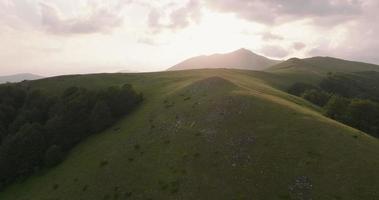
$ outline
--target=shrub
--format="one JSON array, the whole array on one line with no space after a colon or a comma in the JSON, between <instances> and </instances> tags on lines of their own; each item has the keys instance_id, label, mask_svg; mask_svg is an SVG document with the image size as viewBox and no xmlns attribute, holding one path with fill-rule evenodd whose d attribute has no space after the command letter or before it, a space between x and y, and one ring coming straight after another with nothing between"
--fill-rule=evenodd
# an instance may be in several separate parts
<instances>
[{"instance_id":1,"label":"shrub","mask_svg":"<svg viewBox=\"0 0 379 200\"><path fill-rule=\"evenodd\" d=\"M104 160L100 162L100 167L103 167L109 164L110 163L106 160Z\"/></svg>"}]
</instances>

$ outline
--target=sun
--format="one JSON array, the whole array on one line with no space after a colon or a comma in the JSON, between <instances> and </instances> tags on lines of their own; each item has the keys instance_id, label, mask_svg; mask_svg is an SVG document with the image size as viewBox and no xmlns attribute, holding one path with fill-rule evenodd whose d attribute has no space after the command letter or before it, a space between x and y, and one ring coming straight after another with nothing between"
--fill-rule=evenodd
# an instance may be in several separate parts
<instances>
[{"instance_id":1,"label":"sun","mask_svg":"<svg viewBox=\"0 0 379 200\"><path fill-rule=\"evenodd\" d=\"M229 14L223 14L212 12L208 10L205 10L202 17L201 22L193 24L184 30L175 34L173 43L182 48L185 47L190 50L197 51L193 53L209 54L216 52L222 53L234 50L243 47L251 49L259 49L262 44L260 37L258 33L264 30L263 26L258 24L245 21L237 18L233 15Z\"/></svg>"}]
</instances>

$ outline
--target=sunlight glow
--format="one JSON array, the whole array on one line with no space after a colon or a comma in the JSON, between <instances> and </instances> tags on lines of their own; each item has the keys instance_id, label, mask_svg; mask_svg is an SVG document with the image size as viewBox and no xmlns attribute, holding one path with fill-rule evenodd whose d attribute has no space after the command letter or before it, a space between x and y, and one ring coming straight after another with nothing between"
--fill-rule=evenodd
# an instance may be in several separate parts
<instances>
[{"instance_id":1,"label":"sunlight glow","mask_svg":"<svg viewBox=\"0 0 379 200\"><path fill-rule=\"evenodd\" d=\"M251 23L247 26L246 22L240 20L229 14L219 14L208 11L204 13L202 22L197 25L192 25L182 32L175 35L175 39L171 42L179 48L184 46L192 50L193 53L198 54L203 54L222 53L234 50L243 47L247 47L253 49L257 49L261 46L261 42L259 36L253 34L263 30L263 27L257 24ZM245 32L253 33L251 34L242 34Z\"/></svg>"}]
</instances>

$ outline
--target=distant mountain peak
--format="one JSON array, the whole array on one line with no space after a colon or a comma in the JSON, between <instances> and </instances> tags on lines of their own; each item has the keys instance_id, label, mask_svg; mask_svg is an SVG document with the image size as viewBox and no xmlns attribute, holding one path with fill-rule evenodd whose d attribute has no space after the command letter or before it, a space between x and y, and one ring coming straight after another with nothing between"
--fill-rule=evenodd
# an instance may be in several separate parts
<instances>
[{"instance_id":1,"label":"distant mountain peak","mask_svg":"<svg viewBox=\"0 0 379 200\"><path fill-rule=\"evenodd\" d=\"M0 84L9 82L11 83L16 82L20 82L26 80L34 80L43 78L42 76L29 73L19 73L21 74L16 74L4 76L0 76Z\"/></svg>"},{"instance_id":2,"label":"distant mountain peak","mask_svg":"<svg viewBox=\"0 0 379 200\"><path fill-rule=\"evenodd\" d=\"M300 61L302 59L295 57L291 57L293 58L289 58L288 61Z\"/></svg>"},{"instance_id":3,"label":"distant mountain peak","mask_svg":"<svg viewBox=\"0 0 379 200\"><path fill-rule=\"evenodd\" d=\"M250 55L261 56L257 54L248 49L244 48L241 48L231 53L235 54L246 55Z\"/></svg>"},{"instance_id":4,"label":"distant mountain peak","mask_svg":"<svg viewBox=\"0 0 379 200\"><path fill-rule=\"evenodd\" d=\"M230 53L220 54L213 54L209 56L199 56L188 59L168 69L169 70L186 70L191 69L212 68L226 68L241 69L258 70L262 70L267 68L280 62L276 60L272 60L263 56L256 54L249 50L245 48L241 48Z\"/></svg>"},{"instance_id":5,"label":"distant mountain peak","mask_svg":"<svg viewBox=\"0 0 379 200\"><path fill-rule=\"evenodd\" d=\"M253 53L253 52L245 48L241 48L235 51L233 52L240 53Z\"/></svg>"},{"instance_id":6,"label":"distant mountain peak","mask_svg":"<svg viewBox=\"0 0 379 200\"><path fill-rule=\"evenodd\" d=\"M289 59L288 58L287 62L296 63L304 62L302 60L302 59L295 57L293 57Z\"/></svg>"}]
</instances>

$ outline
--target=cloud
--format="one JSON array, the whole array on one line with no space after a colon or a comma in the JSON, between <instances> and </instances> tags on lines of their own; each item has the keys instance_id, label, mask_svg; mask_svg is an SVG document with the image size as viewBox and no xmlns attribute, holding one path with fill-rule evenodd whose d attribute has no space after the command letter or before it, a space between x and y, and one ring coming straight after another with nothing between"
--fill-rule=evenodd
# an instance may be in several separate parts
<instances>
[{"instance_id":1,"label":"cloud","mask_svg":"<svg viewBox=\"0 0 379 200\"><path fill-rule=\"evenodd\" d=\"M151 37L142 37L138 39L138 43L145 44L145 45L154 46L165 44L164 42L156 40L155 38Z\"/></svg>"},{"instance_id":2,"label":"cloud","mask_svg":"<svg viewBox=\"0 0 379 200\"><path fill-rule=\"evenodd\" d=\"M91 0L75 1L71 0L59 1L33 0L19 0L15 1L9 0L0 0L0 28L8 28L29 31L46 31L49 33L60 35L86 34L95 33L107 33L120 26L123 24L122 10L126 5L130 5L135 0L115 0L109 1Z\"/></svg>"},{"instance_id":3,"label":"cloud","mask_svg":"<svg viewBox=\"0 0 379 200\"><path fill-rule=\"evenodd\" d=\"M173 11L170 15L171 21L170 28L175 29L179 29L187 27L191 22L199 23L201 17L200 4L198 0L190 0L187 5L183 7Z\"/></svg>"},{"instance_id":4,"label":"cloud","mask_svg":"<svg viewBox=\"0 0 379 200\"><path fill-rule=\"evenodd\" d=\"M345 59L361 61L366 62L379 64L379 59L378 55L379 49L379 42L377 36L379 33L379 28L371 25L371 29L369 24L361 24L359 25L352 26L352 29L358 29L349 33L345 40L336 45L332 43L321 44L314 48L309 50L308 55L311 56L326 56L337 57Z\"/></svg>"},{"instance_id":5,"label":"cloud","mask_svg":"<svg viewBox=\"0 0 379 200\"><path fill-rule=\"evenodd\" d=\"M263 32L261 36L263 38L261 39L265 41L280 40L284 40L284 37L280 36L281 35L274 34L270 32Z\"/></svg>"},{"instance_id":6,"label":"cloud","mask_svg":"<svg viewBox=\"0 0 379 200\"><path fill-rule=\"evenodd\" d=\"M338 42L329 41L321 42L314 48L309 51L309 56L329 56L338 57L342 58L367 62L375 63L379 64L379 57L377 52L379 52L379 42L378 38L379 32L379 28L377 25L379 22L378 14L377 12L379 8L379 1L373 0L367 0L363 5L364 14L356 18L350 23L342 27L345 31L345 32Z\"/></svg>"},{"instance_id":7,"label":"cloud","mask_svg":"<svg viewBox=\"0 0 379 200\"><path fill-rule=\"evenodd\" d=\"M0 0L0 22L1 28L9 27L13 29L24 30L32 28L38 27L40 22L40 17L37 11L38 7L38 4L32 1L20 0L16 1L6 0Z\"/></svg>"},{"instance_id":8,"label":"cloud","mask_svg":"<svg viewBox=\"0 0 379 200\"><path fill-rule=\"evenodd\" d=\"M346 20L351 20L354 16L359 15L362 11L362 1L358 0L306 0L308 1L300 0L290 0L286 1L280 0L267 0L263 1L259 0L219 0L217 1L207 1L210 8L220 12L233 13L237 16L244 19L269 25L304 19L310 19L315 23L321 23L327 21L333 24L344 22Z\"/></svg>"},{"instance_id":9,"label":"cloud","mask_svg":"<svg viewBox=\"0 0 379 200\"><path fill-rule=\"evenodd\" d=\"M161 15L157 9L151 9L151 10L148 16L148 24L149 28L153 30L153 32L159 32L160 29L162 25L161 25L159 21L161 17Z\"/></svg>"},{"instance_id":10,"label":"cloud","mask_svg":"<svg viewBox=\"0 0 379 200\"><path fill-rule=\"evenodd\" d=\"M262 47L260 51L260 52L266 56L276 58L283 58L289 55L289 52L283 48L279 46L273 45L267 45L263 47Z\"/></svg>"},{"instance_id":11,"label":"cloud","mask_svg":"<svg viewBox=\"0 0 379 200\"><path fill-rule=\"evenodd\" d=\"M288 53L284 50L271 45L283 46L289 47L289 51L294 54L298 51L305 53L304 49L308 50L308 56L316 56L320 55L337 57L368 62L379 63L379 58L377 52L379 52L379 42L378 38L379 32L379 18L377 12L379 8L379 1L375 0L292 0L285 1L281 0L219 0L217 1L205 0L207 7L212 10L221 13L230 13L241 19L251 22L259 23L276 32L282 33L282 35L276 35L269 32L264 32L260 35L263 43L262 52L269 56L276 57L282 57ZM305 35L299 40L301 30Z\"/></svg>"},{"instance_id":12,"label":"cloud","mask_svg":"<svg viewBox=\"0 0 379 200\"><path fill-rule=\"evenodd\" d=\"M199 0L189 0L185 5L175 9L166 11L167 10L162 10L155 8L151 8L150 12L148 16L148 25L150 29L151 29L153 33L158 33L165 29L174 30L182 29L188 27L192 23L199 23L202 15L201 10L201 4Z\"/></svg>"},{"instance_id":13,"label":"cloud","mask_svg":"<svg viewBox=\"0 0 379 200\"><path fill-rule=\"evenodd\" d=\"M298 51L303 50L306 46L307 45L301 42L294 42L292 46L293 48L294 49Z\"/></svg>"},{"instance_id":14,"label":"cloud","mask_svg":"<svg viewBox=\"0 0 379 200\"><path fill-rule=\"evenodd\" d=\"M103 7L99 7L94 9L88 14L83 16L70 18L64 17L58 8L52 5L44 3L40 3L41 14L42 20L42 26L50 33L61 35L81 34L100 33L105 33L109 32L113 29L122 25L123 19L118 10L114 10Z\"/></svg>"}]
</instances>

